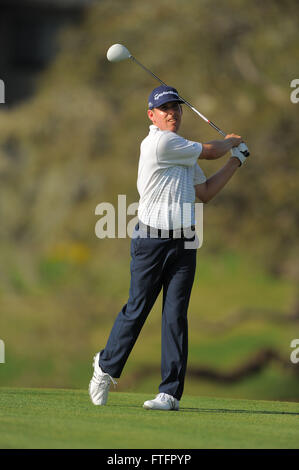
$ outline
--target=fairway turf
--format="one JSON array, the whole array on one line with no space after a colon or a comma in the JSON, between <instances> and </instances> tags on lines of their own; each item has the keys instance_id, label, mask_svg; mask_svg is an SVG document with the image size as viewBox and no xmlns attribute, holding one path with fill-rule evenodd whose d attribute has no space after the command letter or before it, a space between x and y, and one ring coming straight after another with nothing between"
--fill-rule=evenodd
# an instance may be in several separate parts
<instances>
[{"instance_id":1,"label":"fairway turf","mask_svg":"<svg viewBox=\"0 0 299 470\"><path fill-rule=\"evenodd\" d=\"M0 388L0 449L32 448L54 448L143 449L225 449L234 448L238 449L279 448L299 449L299 404L287 402L259 401L186 396L181 400L179 412L146 411L142 407L143 402L151 397L147 394L122 393L114 392L110 393L107 406L93 406L86 390Z\"/></svg>"}]
</instances>

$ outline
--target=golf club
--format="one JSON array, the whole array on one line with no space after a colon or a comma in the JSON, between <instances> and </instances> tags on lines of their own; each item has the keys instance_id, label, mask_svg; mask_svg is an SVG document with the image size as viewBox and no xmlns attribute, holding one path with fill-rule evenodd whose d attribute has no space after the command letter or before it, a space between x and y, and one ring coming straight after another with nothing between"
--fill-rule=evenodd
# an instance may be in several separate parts
<instances>
[{"instance_id":1,"label":"golf club","mask_svg":"<svg viewBox=\"0 0 299 470\"><path fill-rule=\"evenodd\" d=\"M117 62L122 61L127 59L131 59L133 61L162 84L163 85L167 85L161 79L148 69L135 58L129 51L126 47L120 44L114 44L108 49L107 54L107 59L111 62ZM220 134L224 137L228 134L223 131L211 121L208 119L186 100L180 96L178 97L194 112L199 116L212 127ZM238 147L241 153L246 157L250 155L249 151L246 145L242 142Z\"/></svg>"}]
</instances>

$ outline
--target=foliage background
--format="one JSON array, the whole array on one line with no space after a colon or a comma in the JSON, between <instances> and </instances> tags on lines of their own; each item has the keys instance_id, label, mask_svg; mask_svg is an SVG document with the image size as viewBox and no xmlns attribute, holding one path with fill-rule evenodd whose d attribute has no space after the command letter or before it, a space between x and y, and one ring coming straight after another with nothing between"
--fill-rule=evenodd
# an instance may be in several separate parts
<instances>
[{"instance_id":1,"label":"foliage background","mask_svg":"<svg viewBox=\"0 0 299 470\"><path fill-rule=\"evenodd\" d=\"M86 388L90 376L92 355L104 346L114 319L127 299L129 285L130 239L100 240L95 235L96 205L104 200L117 205L117 194L126 194L128 204L139 200L136 186L139 145L149 129L146 113L147 96L157 82L129 61L111 65L106 58L106 50L114 43L123 43L142 62L223 129L242 135L250 147L251 157L217 198L204 207L204 243L198 254L198 267L189 310L190 341L189 368L185 389L188 393L250 398L298 400L298 366L290 362L290 341L298 336L299 307L298 272L298 106L290 101L290 82L298 76L298 2L230 0L225 2L203 0L142 2L138 1L102 0L90 6L81 22L65 28L59 36L59 51L51 65L37 78L34 96L10 109L0 108L0 257L1 261L0 308L0 337L6 342L6 363L0 366L1 384L7 386L49 386ZM159 383L161 297L159 298L128 361L118 389L154 393ZM186 108L180 134L190 139L204 142L220 137ZM209 177L222 166L223 160L214 162L202 161L202 168Z\"/></svg>"}]
</instances>

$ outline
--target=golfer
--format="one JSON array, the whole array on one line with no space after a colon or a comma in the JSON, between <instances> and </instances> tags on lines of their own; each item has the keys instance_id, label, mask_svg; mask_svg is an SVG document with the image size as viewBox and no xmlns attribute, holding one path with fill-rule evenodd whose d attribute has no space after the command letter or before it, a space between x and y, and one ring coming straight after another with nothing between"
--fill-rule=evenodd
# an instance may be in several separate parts
<instances>
[{"instance_id":1,"label":"golfer","mask_svg":"<svg viewBox=\"0 0 299 470\"><path fill-rule=\"evenodd\" d=\"M146 319L162 289L163 293L161 350L161 372L162 380L159 387L159 392L154 399L146 401L143 406L147 409L164 410L179 410L179 402L183 393L187 362L188 338L187 311L196 268L196 242L193 248L187 247L186 241L196 241L194 211L195 194L202 203L210 201L226 184L246 158L236 147L243 141L240 136L233 134L227 135L224 140L217 140L206 143L200 143L187 140L178 135L182 117L182 102L176 89L171 87L162 85L154 89L149 97L147 115L152 122L148 135L141 143L137 185L140 196L138 212L138 221L131 242L131 280L128 300L118 315L113 326L105 348L94 356L94 373L89 385L90 398L95 405L106 405L111 382L116 383L115 378L119 378ZM222 157L232 149L232 155L220 170L207 179L197 162L199 158L211 160ZM188 214L183 210L184 205L191 208Z\"/></svg>"}]
</instances>

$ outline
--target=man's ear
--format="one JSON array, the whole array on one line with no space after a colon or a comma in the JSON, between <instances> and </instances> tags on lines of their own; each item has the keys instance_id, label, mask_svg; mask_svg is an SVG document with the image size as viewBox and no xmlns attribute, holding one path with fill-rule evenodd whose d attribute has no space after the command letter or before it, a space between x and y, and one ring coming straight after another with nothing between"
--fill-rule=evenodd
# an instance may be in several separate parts
<instances>
[{"instance_id":1,"label":"man's ear","mask_svg":"<svg viewBox=\"0 0 299 470\"><path fill-rule=\"evenodd\" d=\"M153 110L149 109L148 108L147 112L149 119L153 122L154 115Z\"/></svg>"}]
</instances>

